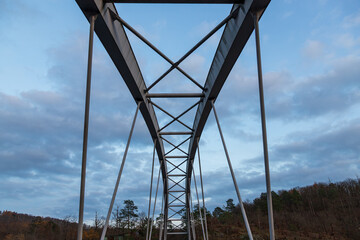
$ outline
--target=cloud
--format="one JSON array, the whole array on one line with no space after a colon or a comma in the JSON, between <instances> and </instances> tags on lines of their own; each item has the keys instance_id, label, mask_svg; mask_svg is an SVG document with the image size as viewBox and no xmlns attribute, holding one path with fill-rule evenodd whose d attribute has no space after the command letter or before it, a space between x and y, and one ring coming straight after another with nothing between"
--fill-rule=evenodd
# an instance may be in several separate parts
<instances>
[{"instance_id":1,"label":"cloud","mask_svg":"<svg viewBox=\"0 0 360 240\"><path fill-rule=\"evenodd\" d=\"M351 178L356 177L360 167L359 160L359 151L360 153L359 142L360 131L359 118L352 121L343 123L338 126L331 128L326 127L309 131L296 133L288 137L288 142L275 146L273 151L270 153L273 172L273 176L275 184L295 184L301 177L303 185L310 184L316 181L325 181L330 178L334 181L342 180L346 176ZM287 167L282 166L287 163Z\"/></svg>"},{"instance_id":2,"label":"cloud","mask_svg":"<svg viewBox=\"0 0 360 240\"><path fill-rule=\"evenodd\" d=\"M343 21L343 25L345 28L349 28L358 27L356 26L360 25L360 11L357 11L356 13L349 15L345 17L344 17Z\"/></svg>"},{"instance_id":3,"label":"cloud","mask_svg":"<svg viewBox=\"0 0 360 240\"><path fill-rule=\"evenodd\" d=\"M60 38L47 51L47 73L45 77L51 86L46 90L32 89L16 94L0 91L0 170L2 183L0 205L10 210L57 217L77 216L80 176L88 39L87 33L76 32L67 33L66 39ZM301 52L308 62L321 64L324 68L316 73L300 73L286 68L264 72L266 110L268 123L271 172L274 190L285 189L299 185L311 184L315 181L342 180L359 172L359 100L360 94L358 81L360 60L353 49L358 44L355 32L339 34L337 45L350 47L351 55L334 58L326 58L328 41L312 37L293 52ZM99 41L95 38L90 119L85 214L86 220L90 222L97 210L101 216L106 214L121 162L130 126L136 106L125 84ZM216 102L225 137L230 136L228 143L230 155L234 156L233 163L243 199L251 199L265 191L265 182L263 160L261 152L261 139L257 77L254 69L240 68L237 63ZM133 199L142 211L146 209L152 156L152 142L143 120L139 114L121 181L116 203L120 204L125 199ZM226 163L218 133L214 131L214 118L210 116L202 140L204 155L204 180L208 207L222 206L228 198L236 199L235 190ZM206 78L207 68L212 59L210 48L216 48L221 29L210 41L189 57L182 65L200 82ZM159 84L159 88L153 88L154 92L198 92L198 88L175 70ZM151 82L170 66L139 47L137 56L144 69L144 77ZM155 102L175 116L194 103L194 99L178 100L159 99ZM218 22L204 21L198 26L183 25L197 42ZM139 30L156 41L162 39L162 29L168 27L166 22L154 23L155 34ZM357 26L357 13L344 18L343 26L348 29ZM181 119L191 127L196 108ZM156 110L162 126L172 119ZM187 50L182 43L178 48L166 45L170 53L174 50L182 53ZM275 56L272 61L291 62L295 59ZM178 144L182 139L174 137L173 141ZM172 129L185 129L179 124ZM33 13L33 9L25 9L24 12ZM268 34L272 40L273 33ZM186 150L186 143L182 148Z\"/></svg>"},{"instance_id":4,"label":"cloud","mask_svg":"<svg viewBox=\"0 0 360 240\"><path fill-rule=\"evenodd\" d=\"M323 128L296 132L287 136L283 143L279 143L271 146L269 154L271 174L272 189L276 191L291 188L297 186L305 186L316 182L339 181L343 180L345 176L349 178L355 178L360 169L360 129L359 118L352 121L344 122L332 128L323 127ZM243 199L252 199L259 196L260 193L266 191L265 185L264 164L262 154L255 157L242 160L240 165L235 164L236 159L233 159L234 166L238 165L234 170L240 190ZM208 171L203 171L205 196L211 199L206 203L210 209L223 203L229 198L237 199L228 166L216 168L209 170L203 161L204 168ZM225 155L220 159L225 162ZM199 171L195 166L197 176ZM228 149L232 152L237 149ZM210 161L207 157L204 161Z\"/></svg>"},{"instance_id":5,"label":"cloud","mask_svg":"<svg viewBox=\"0 0 360 240\"><path fill-rule=\"evenodd\" d=\"M360 44L360 38L358 39L355 38L352 34L346 33L347 34L342 34L337 36L335 42L338 46L346 48L350 48L350 49L359 44Z\"/></svg>"},{"instance_id":6,"label":"cloud","mask_svg":"<svg viewBox=\"0 0 360 240\"><path fill-rule=\"evenodd\" d=\"M307 40L302 51L302 53L306 58L311 59L317 59L324 55L324 45L322 42L315 40Z\"/></svg>"},{"instance_id":7,"label":"cloud","mask_svg":"<svg viewBox=\"0 0 360 240\"><path fill-rule=\"evenodd\" d=\"M294 14L292 11L288 11L284 13L282 17L284 19L286 19L290 17Z\"/></svg>"},{"instance_id":8,"label":"cloud","mask_svg":"<svg viewBox=\"0 0 360 240\"><path fill-rule=\"evenodd\" d=\"M5 197L1 199L1 205L7 209L39 215L58 217L63 217L67 215L77 215L80 175L84 110L87 48L86 37L81 35L75 35L59 46L48 50L49 62L49 70L46 77L53 85L53 90L26 90L15 96L0 91L0 162L1 180L4 187L0 189L0 194ZM113 188L136 107L123 81L117 72L111 61L102 48L95 44L90 112L86 201L86 219L91 219L96 209L103 215L106 210ZM137 200L139 205L143 206L143 199L148 191L148 182L152 156L152 142L146 126L139 114L125 169L118 200L131 198ZM137 190L143 191L144 194L137 194ZM14 197L18 201L11 201Z\"/></svg>"},{"instance_id":9,"label":"cloud","mask_svg":"<svg viewBox=\"0 0 360 240\"><path fill-rule=\"evenodd\" d=\"M360 58L353 56L349 56L333 61L329 70L322 74L309 76L304 78L295 78L289 71L269 72L264 74L264 83L265 99L267 115L269 119L281 119L285 121L291 120L295 121L311 117L318 117L333 113L345 112L353 106L359 104L359 91L358 78L360 71L357 67L360 63ZM257 77L246 72L242 71L234 71L230 76L228 82L226 83L217 103L227 117L236 113L247 114L255 116L259 113L259 103Z\"/></svg>"}]
</instances>

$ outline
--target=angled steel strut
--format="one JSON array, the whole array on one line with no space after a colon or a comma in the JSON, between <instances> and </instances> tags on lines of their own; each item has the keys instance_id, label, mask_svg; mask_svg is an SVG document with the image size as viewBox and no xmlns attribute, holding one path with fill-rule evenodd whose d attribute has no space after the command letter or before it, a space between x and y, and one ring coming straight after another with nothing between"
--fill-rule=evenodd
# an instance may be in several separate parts
<instances>
[{"instance_id":1,"label":"angled steel strut","mask_svg":"<svg viewBox=\"0 0 360 240\"><path fill-rule=\"evenodd\" d=\"M218 128L219 132L222 142L225 153L227 160L229 168L232 178L237 195L239 202L240 207L243 217L246 229L248 233L249 239L252 240L253 238L249 223L247 217L240 193L236 178L233 170L232 165L228 152L226 145L221 128L217 114L213 101L211 103Z\"/></svg>"},{"instance_id":2,"label":"angled steel strut","mask_svg":"<svg viewBox=\"0 0 360 240\"><path fill-rule=\"evenodd\" d=\"M85 188L86 168L87 154L88 132L89 119L90 103L91 80L92 62L93 48L94 28L96 17L96 15L92 15L90 18L90 22L89 45L88 55L87 78L86 89L85 112L84 121L83 144L82 157L81 180L80 192L79 215L79 219L77 237L78 240L82 240L83 230L83 220L84 206Z\"/></svg>"},{"instance_id":3,"label":"angled steel strut","mask_svg":"<svg viewBox=\"0 0 360 240\"><path fill-rule=\"evenodd\" d=\"M207 240L209 239L208 235L207 222L207 214L205 204L205 200L203 184L202 172L200 156L199 138L198 137L197 142L198 150L197 148L198 156L199 170L200 178L201 187L202 195L203 209L204 219L204 223L205 227L206 237Z\"/></svg>"},{"instance_id":4,"label":"angled steel strut","mask_svg":"<svg viewBox=\"0 0 360 240\"><path fill-rule=\"evenodd\" d=\"M254 16L255 34L256 45L257 61L258 73L259 93L260 103L261 115L262 127L263 147L264 157L265 173L266 179L267 199L268 215L269 223L270 239L273 240L275 239L275 235L273 215L272 197L270 179L269 161L268 156L267 133L266 128L265 105L264 101L263 84L262 71L261 62L260 41L258 21L259 21L260 12L255 12Z\"/></svg>"},{"instance_id":5,"label":"angled steel strut","mask_svg":"<svg viewBox=\"0 0 360 240\"><path fill-rule=\"evenodd\" d=\"M116 182L113 193L108 212L103 229L102 234L100 239L103 240L104 240L109 223L110 218L115 200L121 177L125 163L125 162L127 155L133 132L136 121L137 116L141 103L140 101L137 105L137 107L134 118L132 123L131 128L128 139L125 149L121 165Z\"/></svg>"},{"instance_id":6,"label":"angled steel strut","mask_svg":"<svg viewBox=\"0 0 360 240\"><path fill-rule=\"evenodd\" d=\"M149 233L150 217L151 203L152 193L153 177L154 169L155 153L155 149L156 141L155 139L154 144L153 157L152 162L152 166L151 177L150 184L149 199L148 216L147 223L146 240L150 239L149 238ZM159 172L159 177L160 175L160 170ZM157 190L156 193L157 195ZM150 235L151 237L151 234Z\"/></svg>"}]
</instances>

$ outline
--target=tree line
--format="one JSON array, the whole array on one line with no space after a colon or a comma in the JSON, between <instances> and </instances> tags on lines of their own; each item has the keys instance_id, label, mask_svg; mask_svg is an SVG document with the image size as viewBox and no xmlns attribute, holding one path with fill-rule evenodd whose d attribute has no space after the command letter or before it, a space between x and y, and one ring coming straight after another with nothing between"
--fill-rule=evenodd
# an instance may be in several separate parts
<instances>
[{"instance_id":1,"label":"tree line","mask_svg":"<svg viewBox=\"0 0 360 240\"><path fill-rule=\"evenodd\" d=\"M336 183L315 183L310 186L272 192L274 213L275 231L277 239L360 239L360 179L349 179L348 180ZM76 239L77 224L75 218L67 217L61 220L52 218L35 217L25 214L20 214L9 211L2 211L0 215L0 239L9 240L40 240L44 239L51 240L69 240ZM236 205L233 199L229 199L221 206L215 207L212 212L206 210L206 214L210 239L247 239L247 235L239 205ZM112 221L107 232L107 239L112 240L118 237L130 240L145 239L148 218L144 212L139 212L138 208L132 200L125 200L121 206L116 206L112 213ZM262 194L251 202L244 202L249 222L255 239L268 239L268 226L266 193ZM104 223L104 217L99 216L96 211L92 224L84 226L84 239L99 239ZM202 229L198 206L194 206L193 214L197 239L202 239ZM156 221L151 221L153 225L152 239L158 239L162 216L158 216ZM199 208L203 212L204 208Z\"/></svg>"}]
</instances>

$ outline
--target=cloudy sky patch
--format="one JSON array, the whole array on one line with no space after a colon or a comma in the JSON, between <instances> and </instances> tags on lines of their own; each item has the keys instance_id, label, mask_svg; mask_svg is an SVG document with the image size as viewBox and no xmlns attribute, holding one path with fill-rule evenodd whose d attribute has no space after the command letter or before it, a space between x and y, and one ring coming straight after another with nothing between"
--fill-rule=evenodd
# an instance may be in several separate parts
<instances>
[{"instance_id":1,"label":"cloudy sky patch","mask_svg":"<svg viewBox=\"0 0 360 240\"><path fill-rule=\"evenodd\" d=\"M71 215L77 217L79 194L89 24L74 1L5 1L0 11L0 118L0 209L60 218ZM338 181L359 176L360 160L360 92L359 77L360 55L359 2L355 0L346 3L323 1L302 2L285 0L271 2L260 22L270 163L273 190L279 190L326 181ZM90 119L85 214L86 221L90 224L97 210L101 216L106 214L136 107L126 86L99 40L95 37ZM252 200L265 190L265 184L254 37L252 36L229 76L216 102L217 110L243 199ZM139 10L138 5L118 5L119 14L173 60L177 60L229 13L230 7L213 5L171 6L145 5ZM141 115L138 116L116 201L120 205L124 199L133 199L142 212L147 210L153 148L151 139ZM228 198L237 199L214 118L211 112L200 142L200 146L205 193L208 209L223 205ZM180 66L201 83L204 83L220 36L220 31L186 60ZM145 80L148 86L170 66L132 35L128 34ZM154 88L154 92L198 92L197 88L178 71L174 71ZM176 116L196 102L159 99L154 102ZM172 119L156 108L161 127ZM181 118L187 124L192 125L196 108ZM158 172L158 162L155 158L154 182ZM175 124L172 129L182 129L181 124ZM194 168L198 177L197 157ZM172 139L179 143L184 139L178 138ZM166 150L172 149L166 143ZM187 150L186 144L181 148Z\"/></svg>"}]
</instances>

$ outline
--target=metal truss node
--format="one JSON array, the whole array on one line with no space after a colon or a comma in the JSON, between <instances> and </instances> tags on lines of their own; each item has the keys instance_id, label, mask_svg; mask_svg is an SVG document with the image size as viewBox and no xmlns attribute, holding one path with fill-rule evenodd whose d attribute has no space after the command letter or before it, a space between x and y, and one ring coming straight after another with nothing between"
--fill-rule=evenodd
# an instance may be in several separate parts
<instances>
[{"instance_id":1,"label":"metal truss node","mask_svg":"<svg viewBox=\"0 0 360 240\"><path fill-rule=\"evenodd\" d=\"M155 211L160 179L163 185L161 208L163 218L160 222L160 240L171 239L171 235L186 235L188 240L196 239L195 221L193 214L192 190L194 185L196 199L200 216L202 235L203 240L209 240L205 206L205 200L199 148L199 141L211 110L214 112L237 195L239 200L249 238L252 239L252 235L243 206L235 176L227 150L214 104L228 76L254 29L256 34L256 45L258 65L259 87L263 135L264 159L268 199L270 239L275 239L271 195L269 165L267 148L266 127L261 65L258 21L269 4L270 0L75 0L90 23L88 67L86 99L84 125L83 150L79 212L78 240L82 240L87 146L87 138L89 114L92 56L93 36L95 32L123 79L137 105L136 111L111 201L101 238L103 240L105 236L116 195L138 112L142 114L151 137L154 143L154 147L150 188L147 231L145 240L150 240ZM116 4L126 4L124 3L186 4L211 4L232 4L230 13L180 58L176 62L172 60L122 18L116 10ZM223 27L223 32L221 37L204 84L201 84L179 65L183 62L212 36ZM125 28L171 65L168 69L155 79L150 79L152 83L147 86L140 68L126 33ZM174 70L180 72L185 77L185 81L190 81L195 89L191 92L183 91L153 93L153 88L161 81L166 81L168 75ZM171 110L157 103L163 99L174 101L194 101L179 114L171 114ZM153 207L151 215L154 170L155 152L160 164ZM199 193L194 167L196 151L198 158L201 195ZM186 122L185 116L195 111L192 125ZM160 113L168 118L163 121L157 121ZM179 125L182 129L173 130L174 125ZM202 200L203 211L201 211L200 196Z\"/></svg>"}]
</instances>

